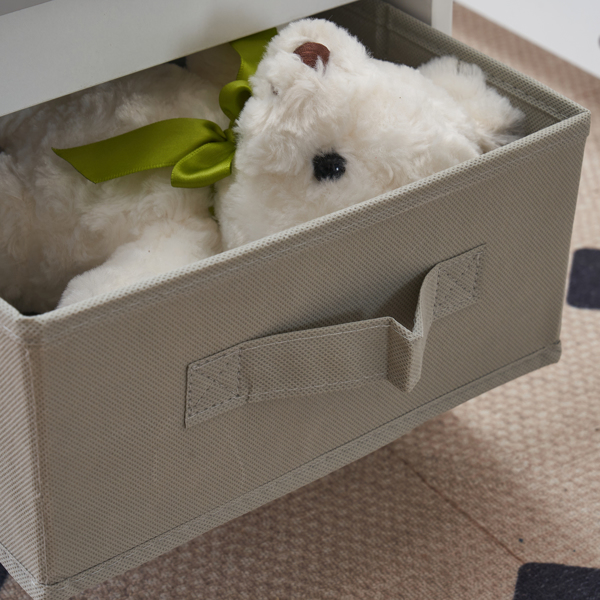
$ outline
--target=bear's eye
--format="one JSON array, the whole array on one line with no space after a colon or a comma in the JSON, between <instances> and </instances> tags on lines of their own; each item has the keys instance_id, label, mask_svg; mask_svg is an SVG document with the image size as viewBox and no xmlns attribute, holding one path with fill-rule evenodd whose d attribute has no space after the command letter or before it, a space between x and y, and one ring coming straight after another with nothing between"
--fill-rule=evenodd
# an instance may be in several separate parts
<instances>
[{"instance_id":1,"label":"bear's eye","mask_svg":"<svg viewBox=\"0 0 600 600\"><path fill-rule=\"evenodd\" d=\"M333 180L341 178L346 170L346 159L335 152L330 152L325 154L319 154L313 157L312 161L314 174L317 180L320 181L329 179Z\"/></svg>"}]
</instances>

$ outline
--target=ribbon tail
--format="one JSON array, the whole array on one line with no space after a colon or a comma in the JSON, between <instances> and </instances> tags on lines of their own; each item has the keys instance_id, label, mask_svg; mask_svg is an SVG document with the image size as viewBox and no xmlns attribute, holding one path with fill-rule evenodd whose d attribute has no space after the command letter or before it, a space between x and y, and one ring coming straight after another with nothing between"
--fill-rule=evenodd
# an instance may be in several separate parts
<instances>
[{"instance_id":1,"label":"ribbon tail","mask_svg":"<svg viewBox=\"0 0 600 600\"><path fill-rule=\"evenodd\" d=\"M256 71L269 42L277 33L276 27L230 42L230 44L240 56L240 68L236 79L223 87L220 93L219 102L221 109L230 120L230 127L232 127L239 116L246 102L252 94L252 90L248 80Z\"/></svg>"},{"instance_id":2,"label":"ribbon tail","mask_svg":"<svg viewBox=\"0 0 600 600\"><path fill-rule=\"evenodd\" d=\"M277 28L271 28L230 42L230 45L234 48L241 58L241 63L237 78L239 80L247 80L254 75L267 46L270 41L277 33Z\"/></svg>"},{"instance_id":3,"label":"ribbon tail","mask_svg":"<svg viewBox=\"0 0 600 600\"><path fill-rule=\"evenodd\" d=\"M211 121L189 118L177 118L154 123L115 137L95 143L68 149L52 149L57 155L68 162L85 177L94 183L98 183L140 171L176 165L183 158L193 152L200 145L212 142L222 142L226 137L220 127Z\"/></svg>"}]
</instances>

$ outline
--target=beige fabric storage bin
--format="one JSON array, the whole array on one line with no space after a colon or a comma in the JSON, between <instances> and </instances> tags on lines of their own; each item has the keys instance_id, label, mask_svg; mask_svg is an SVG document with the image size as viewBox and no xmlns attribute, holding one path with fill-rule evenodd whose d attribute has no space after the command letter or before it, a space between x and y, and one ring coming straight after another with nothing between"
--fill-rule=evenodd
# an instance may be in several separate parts
<instances>
[{"instance_id":1,"label":"beige fabric storage bin","mask_svg":"<svg viewBox=\"0 0 600 600\"><path fill-rule=\"evenodd\" d=\"M377 57L417 65L438 54L452 54L481 66L497 88L527 113L527 138L380 197L109 296L35 317L24 317L4 302L0 306L0 561L33 598L62 599L153 558L222 523L297 488L388 443L428 419L495 386L559 359L559 335L571 231L590 113L556 93L376 0L364 0L324 14L356 33Z\"/></svg>"}]
</instances>

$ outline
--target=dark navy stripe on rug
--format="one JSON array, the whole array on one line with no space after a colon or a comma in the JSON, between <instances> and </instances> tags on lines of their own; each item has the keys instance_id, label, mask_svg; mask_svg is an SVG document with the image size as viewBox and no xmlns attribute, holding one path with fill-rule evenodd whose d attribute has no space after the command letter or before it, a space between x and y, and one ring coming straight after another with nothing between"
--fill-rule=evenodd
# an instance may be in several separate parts
<instances>
[{"instance_id":1,"label":"dark navy stripe on rug","mask_svg":"<svg viewBox=\"0 0 600 600\"><path fill-rule=\"evenodd\" d=\"M574 251L567 297L567 303L572 306L579 308L596 309L600 309L600 249L585 248Z\"/></svg>"},{"instance_id":2,"label":"dark navy stripe on rug","mask_svg":"<svg viewBox=\"0 0 600 600\"><path fill-rule=\"evenodd\" d=\"M7 578L8 577L8 573L4 567L0 564L0 589Z\"/></svg>"},{"instance_id":3,"label":"dark navy stripe on rug","mask_svg":"<svg viewBox=\"0 0 600 600\"><path fill-rule=\"evenodd\" d=\"M526 563L519 570L515 593L513 600L600 600L600 569L566 566L558 564Z\"/></svg>"}]
</instances>

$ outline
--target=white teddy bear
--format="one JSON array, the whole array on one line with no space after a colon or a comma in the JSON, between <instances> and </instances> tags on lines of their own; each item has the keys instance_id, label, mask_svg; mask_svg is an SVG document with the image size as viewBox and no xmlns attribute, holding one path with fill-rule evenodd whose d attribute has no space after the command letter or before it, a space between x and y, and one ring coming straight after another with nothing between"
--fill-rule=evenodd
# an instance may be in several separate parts
<instances>
[{"instance_id":1,"label":"white teddy bear","mask_svg":"<svg viewBox=\"0 0 600 600\"><path fill-rule=\"evenodd\" d=\"M232 248L387 192L494 149L516 139L524 115L484 82L486 77L479 67L461 62L451 56L435 59L417 69L371 58L361 43L342 29L325 20L303 20L290 25L270 43L252 81L253 92L237 122L238 141L232 177L219 183L216 211L220 223L225 248Z\"/></svg>"},{"instance_id":2,"label":"white teddy bear","mask_svg":"<svg viewBox=\"0 0 600 600\"><path fill-rule=\"evenodd\" d=\"M24 312L42 312L63 306L133 283L269 235L405 185L515 140L524 115L486 83L481 69L450 57L438 58L417 69L373 59L354 37L328 20L304 20L288 25L270 42L251 82L253 94L240 113L235 129L237 141L232 175L217 183L215 199L210 188L183 189L171 187L167 169L136 173L94 185L51 151L51 147L68 147L99 141L163 119L190 117L213 120L224 129L229 122L218 107L218 86L202 77L216 51L201 53L188 61L192 72L167 64L0 119L0 268L0 295ZM219 83L233 79L236 72L211 78ZM214 200L220 230L208 210ZM224 49L223 65L231 61Z\"/></svg>"}]
</instances>

